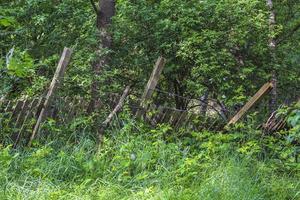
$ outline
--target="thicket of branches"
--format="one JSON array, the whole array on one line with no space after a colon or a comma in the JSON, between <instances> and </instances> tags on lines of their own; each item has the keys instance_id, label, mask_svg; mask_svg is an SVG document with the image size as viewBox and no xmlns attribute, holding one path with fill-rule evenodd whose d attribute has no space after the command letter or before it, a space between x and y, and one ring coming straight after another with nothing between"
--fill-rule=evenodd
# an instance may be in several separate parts
<instances>
[{"instance_id":1,"label":"thicket of branches","mask_svg":"<svg viewBox=\"0 0 300 200\"><path fill-rule=\"evenodd\" d=\"M135 90L142 90L151 72L153 64L157 57L162 55L168 60L160 86L163 90L175 93L182 96L199 98L208 92L209 96L223 102L228 106L245 103L248 97L254 94L259 87L272 78L272 71L276 71L278 86L278 104L286 100L294 100L299 90L299 4L296 0L280 1L274 1L272 11L265 1L173 1L166 0L160 1L116 1L112 24L105 27L110 35L112 44L107 46L102 44L104 40L99 35L104 29L99 23L101 16L101 7L97 2L79 1L5 1L1 3L1 82L1 94L10 97L26 95L40 95L45 89L53 74L58 56L65 45L74 48L75 53L71 66L68 70L64 88L65 94L80 94L88 97L92 97L91 83L97 80L98 88L94 92L98 93L100 101L104 101L108 93L118 92L129 82L135 83ZM96 74L93 67L104 57L109 57L109 61L104 64ZM275 24L270 29L270 11L275 13ZM270 39L274 39L276 46L275 50L270 48ZM178 108L185 106L185 102L175 102Z\"/></svg>"}]
</instances>

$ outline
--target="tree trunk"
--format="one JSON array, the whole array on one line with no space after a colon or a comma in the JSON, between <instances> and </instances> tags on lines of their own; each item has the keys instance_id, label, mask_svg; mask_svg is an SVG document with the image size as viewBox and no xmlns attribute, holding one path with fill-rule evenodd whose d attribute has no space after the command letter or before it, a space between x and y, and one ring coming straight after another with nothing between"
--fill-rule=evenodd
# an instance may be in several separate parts
<instances>
[{"instance_id":1,"label":"tree trunk","mask_svg":"<svg viewBox=\"0 0 300 200\"><path fill-rule=\"evenodd\" d=\"M94 8L97 13L97 18L96 25L99 32L99 42L98 53L97 51L98 56L97 60L92 64L92 70L94 75L93 80L91 87L91 100L88 108L88 112L90 113L98 109L101 105L99 89L100 88L99 77L103 68L109 64L110 57L109 54L109 50L112 46L112 39L111 35L108 30L112 22L112 18L115 14L115 0L99 0L99 10L94 5Z\"/></svg>"},{"instance_id":2,"label":"tree trunk","mask_svg":"<svg viewBox=\"0 0 300 200\"><path fill-rule=\"evenodd\" d=\"M276 48L277 44L276 43L276 39L274 35L275 28L276 22L276 17L274 9L273 1L271 0L267 0L267 7L268 5L270 15L269 16L269 23L270 31L271 35L269 41L269 45L271 57L272 71L272 77L271 81L273 85L273 88L271 92L271 97L270 101L269 106L270 111L273 112L276 110L277 100L277 79L276 68L275 66L277 62L276 61Z\"/></svg>"}]
</instances>

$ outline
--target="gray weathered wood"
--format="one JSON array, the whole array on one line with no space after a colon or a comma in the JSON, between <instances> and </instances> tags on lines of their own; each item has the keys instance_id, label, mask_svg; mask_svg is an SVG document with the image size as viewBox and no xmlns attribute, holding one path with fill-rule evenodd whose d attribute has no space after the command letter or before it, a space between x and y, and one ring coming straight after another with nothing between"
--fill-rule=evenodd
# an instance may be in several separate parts
<instances>
[{"instance_id":1,"label":"gray weathered wood","mask_svg":"<svg viewBox=\"0 0 300 200\"><path fill-rule=\"evenodd\" d=\"M113 118L122 108L124 104L125 100L128 95L130 90L130 86L127 86L124 91L118 103L113 110L106 119L101 125L100 129L98 133L98 137L99 143L101 146L103 136L104 134L105 129L108 127L111 122Z\"/></svg>"},{"instance_id":2,"label":"gray weathered wood","mask_svg":"<svg viewBox=\"0 0 300 200\"><path fill-rule=\"evenodd\" d=\"M172 126L175 127L178 121L182 114L182 111L175 111L172 117L172 121L170 121Z\"/></svg>"},{"instance_id":3,"label":"gray weathered wood","mask_svg":"<svg viewBox=\"0 0 300 200\"><path fill-rule=\"evenodd\" d=\"M40 100L36 98L30 103L26 111L26 112L25 116L23 120L19 120L17 127L18 125L18 129L20 125L21 126L17 133L16 131L12 137L14 143L13 147L16 148L25 129L26 124L27 126L27 121L31 119L31 117L35 117L34 116L33 110L37 107L39 101Z\"/></svg>"},{"instance_id":4,"label":"gray weathered wood","mask_svg":"<svg viewBox=\"0 0 300 200\"><path fill-rule=\"evenodd\" d=\"M168 123L170 119L171 118L174 111L175 110L166 109L166 111L164 117L162 119L161 123Z\"/></svg>"},{"instance_id":5,"label":"gray weathered wood","mask_svg":"<svg viewBox=\"0 0 300 200\"><path fill-rule=\"evenodd\" d=\"M2 96L0 99L0 113L2 110L2 108L6 101L5 100L5 96Z\"/></svg>"},{"instance_id":6,"label":"gray weathered wood","mask_svg":"<svg viewBox=\"0 0 300 200\"><path fill-rule=\"evenodd\" d=\"M40 111L38 119L37 121L30 138L28 144L28 146L31 146L33 140L38 133L42 122L46 116L47 110L51 104L52 98L53 100L53 95L55 94L56 90L60 84L66 70L66 69L71 57L71 51L69 48L65 48L62 55L60 60L53 78L49 88L48 93L46 96L45 101L42 108L41 113Z\"/></svg>"},{"instance_id":7,"label":"gray weathered wood","mask_svg":"<svg viewBox=\"0 0 300 200\"><path fill-rule=\"evenodd\" d=\"M12 113L10 118L11 124L12 122L13 121L14 121L18 115L22 107L24 102L22 101L24 100L18 100L12 111Z\"/></svg>"},{"instance_id":8,"label":"gray weathered wood","mask_svg":"<svg viewBox=\"0 0 300 200\"><path fill-rule=\"evenodd\" d=\"M18 128L22 122L26 114L30 101L31 100L26 99L23 103L21 110L19 113L19 115L17 117L15 127Z\"/></svg>"},{"instance_id":9,"label":"gray weathered wood","mask_svg":"<svg viewBox=\"0 0 300 200\"><path fill-rule=\"evenodd\" d=\"M7 113L11 111L13 102L12 101L8 101L7 105L4 110L4 113Z\"/></svg>"},{"instance_id":10,"label":"gray weathered wood","mask_svg":"<svg viewBox=\"0 0 300 200\"><path fill-rule=\"evenodd\" d=\"M151 98L155 88L156 88L157 84L158 84L159 78L165 65L166 61L166 59L162 57L159 57L155 65L152 73L142 96L140 105L142 108L146 108L147 104ZM140 117L145 113L145 109L140 109L137 113L136 117Z\"/></svg>"},{"instance_id":11,"label":"gray weathered wood","mask_svg":"<svg viewBox=\"0 0 300 200\"><path fill-rule=\"evenodd\" d=\"M168 110L169 109L167 109L163 107L162 108L162 109L158 119L157 120L157 124L159 124L163 123L163 119L164 119L166 114Z\"/></svg>"},{"instance_id":12,"label":"gray weathered wood","mask_svg":"<svg viewBox=\"0 0 300 200\"><path fill-rule=\"evenodd\" d=\"M129 93L130 89L130 86L127 86L124 91L118 103L114 109L109 115L106 119L102 124L103 127L107 127L111 121L113 117L123 106L124 102L126 98Z\"/></svg>"},{"instance_id":13,"label":"gray weathered wood","mask_svg":"<svg viewBox=\"0 0 300 200\"><path fill-rule=\"evenodd\" d=\"M180 116L175 126L175 129L177 129L181 126L182 126L183 121L187 118L188 112L187 111L183 111Z\"/></svg>"}]
</instances>

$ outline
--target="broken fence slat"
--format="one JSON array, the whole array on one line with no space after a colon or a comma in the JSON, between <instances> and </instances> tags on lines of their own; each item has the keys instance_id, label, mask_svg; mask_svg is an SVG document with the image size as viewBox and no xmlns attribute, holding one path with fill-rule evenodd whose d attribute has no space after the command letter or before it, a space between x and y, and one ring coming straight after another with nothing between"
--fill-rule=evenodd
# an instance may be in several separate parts
<instances>
[{"instance_id":1,"label":"broken fence slat","mask_svg":"<svg viewBox=\"0 0 300 200\"><path fill-rule=\"evenodd\" d=\"M183 111L178 120L175 126L175 129L178 129L182 124L187 117L188 116L188 112L187 111Z\"/></svg>"},{"instance_id":2,"label":"broken fence slat","mask_svg":"<svg viewBox=\"0 0 300 200\"><path fill-rule=\"evenodd\" d=\"M260 89L245 105L230 121L227 125L228 126L235 124L236 122L240 120L251 107L256 103L266 94L273 88L273 84L271 82L267 82L269 83L264 84Z\"/></svg>"},{"instance_id":3,"label":"broken fence slat","mask_svg":"<svg viewBox=\"0 0 300 200\"><path fill-rule=\"evenodd\" d=\"M122 108L124 104L125 100L128 95L130 91L131 86L127 86L124 91L118 103L113 110L106 119L101 125L101 126L98 133L98 137L99 147L100 147L104 133L105 129L109 126L113 118Z\"/></svg>"},{"instance_id":4,"label":"broken fence slat","mask_svg":"<svg viewBox=\"0 0 300 200\"><path fill-rule=\"evenodd\" d=\"M20 128L13 136L13 139L14 143L13 147L16 148L26 127L25 127L27 124L27 120L34 116L33 110L35 109L38 104L39 100L40 99L36 98L35 99L34 98L30 104L29 104L28 108L25 113L26 113L23 122L19 121L21 127ZM22 126L21 124L22 122Z\"/></svg>"},{"instance_id":5,"label":"broken fence slat","mask_svg":"<svg viewBox=\"0 0 300 200\"><path fill-rule=\"evenodd\" d=\"M26 99L23 103L21 110L18 115L16 121L15 127L18 128L19 128L19 127L23 120L26 114L29 104L30 100Z\"/></svg>"},{"instance_id":6,"label":"broken fence slat","mask_svg":"<svg viewBox=\"0 0 300 200\"><path fill-rule=\"evenodd\" d=\"M16 120L16 118L18 115L22 107L24 102L22 100L18 100L12 111L12 113L10 117L10 123L11 123Z\"/></svg>"},{"instance_id":7,"label":"broken fence slat","mask_svg":"<svg viewBox=\"0 0 300 200\"><path fill-rule=\"evenodd\" d=\"M4 113L7 113L11 111L13 102L12 101L8 101L7 105L4 110Z\"/></svg>"},{"instance_id":8,"label":"broken fence slat","mask_svg":"<svg viewBox=\"0 0 300 200\"><path fill-rule=\"evenodd\" d=\"M113 116L123 107L124 102L126 98L129 93L130 89L130 86L127 86L124 91L118 103L114 109L109 115L106 119L102 124L103 127L107 127L112 120Z\"/></svg>"}]
</instances>

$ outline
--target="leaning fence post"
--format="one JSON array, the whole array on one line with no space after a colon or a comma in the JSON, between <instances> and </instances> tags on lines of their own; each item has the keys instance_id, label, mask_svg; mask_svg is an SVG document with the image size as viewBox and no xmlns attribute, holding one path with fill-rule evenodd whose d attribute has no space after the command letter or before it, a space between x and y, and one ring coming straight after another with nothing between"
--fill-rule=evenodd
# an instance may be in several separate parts
<instances>
[{"instance_id":1,"label":"leaning fence post","mask_svg":"<svg viewBox=\"0 0 300 200\"><path fill-rule=\"evenodd\" d=\"M128 95L130 91L130 86L127 86L123 92L122 96L120 98L118 103L113 110L105 120L106 121L102 122L101 126L98 132L98 140L99 146L98 144L98 149L100 149L100 147L103 141L104 132L107 127L108 127L112 120L114 116L115 115L121 110Z\"/></svg>"},{"instance_id":2,"label":"leaning fence post","mask_svg":"<svg viewBox=\"0 0 300 200\"><path fill-rule=\"evenodd\" d=\"M42 122L46 116L47 112L52 100L53 100L53 96L56 91L56 90L60 84L66 70L68 64L70 60L72 52L71 49L65 47L61 57L51 83L42 108L38 116L38 118L28 143L28 146L31 146L33 140L38 133Z\"/></svg>"},{"instance_id":3,"label":"leaning fence post","mask_svg":"<svg viewBox=\"0 0 300 200\"><path fill-rule=\"evenodd\" d=\"M155 88L156 88L157 84L158 84L159 78L165 65L166 61L166 59L162 57L159 57L157 60L152 73L145 88L144 92L141 99L141 104L140 102L141 109L138 110L136 115L138 118L142 116L145 112L145 108L146 108L148 102L151 98Z\"/></svg>"},{"instance_id":4,"label":"leaning fence post","mask_svg":"<svg viewBox=\"0 0 300 200\"><path fill-rule=\"evenodd\" d=\"M247 102L244 106L230 121L226 126L227 127L234 124L243 117L248 110L256 103L267 93L273 88L273 84L271 82L267 82L269 83L264 84L256 94Z\"/></svg>"}]
</instances>

